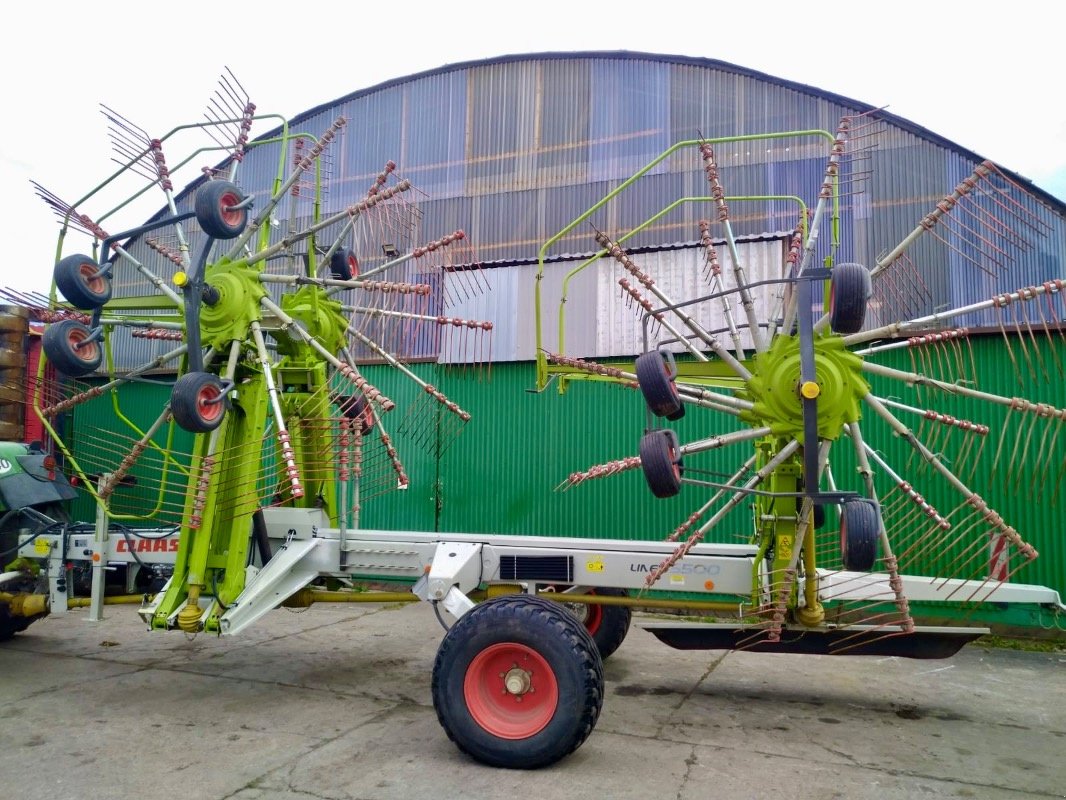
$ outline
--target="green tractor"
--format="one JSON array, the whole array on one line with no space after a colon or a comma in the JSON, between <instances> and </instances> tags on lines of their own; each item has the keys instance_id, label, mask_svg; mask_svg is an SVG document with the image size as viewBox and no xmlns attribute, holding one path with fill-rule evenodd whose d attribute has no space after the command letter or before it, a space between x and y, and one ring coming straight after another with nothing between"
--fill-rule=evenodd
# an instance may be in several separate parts
<instances>
[{"instance_id":1,"label":"green tractor","mask_svg":"<svg viewBox=\"0 0 1066 800\"><path fill-rule=\"evenodd\" d=\"M76 497L76 491L58 467L55 457L44 451L39 443L0 442L0 576L0 642L8 639L48 613L47 595L40 591L39 566L26 558L17 558L19 534L38 534L69 521L64 503Z\"/></svg>"}]
</instances>

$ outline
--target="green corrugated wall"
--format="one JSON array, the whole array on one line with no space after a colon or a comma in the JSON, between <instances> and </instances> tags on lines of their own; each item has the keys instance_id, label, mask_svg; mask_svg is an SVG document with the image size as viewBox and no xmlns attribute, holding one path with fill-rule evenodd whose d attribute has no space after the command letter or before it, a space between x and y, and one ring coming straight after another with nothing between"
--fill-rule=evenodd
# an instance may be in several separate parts
<instances>
[{"instance_id":1,"label":"green corrugated wall","mask_svg":"<svg viewBox=\"0 0 1066 800\"><path fill-rule=\"evenodd\" d=\"M412 369L474 416L438 460L432 440L427 448L413 448L402 433L404 410L421 394L412 382L385 366L363 369L369 380L397 402L398 411L384 417L411 479L410 489L373 498L363 507L362 528L660 539L667 535L708 496L697 487L685 486L679 496L659 501L649 493L639 470L585 483L566 492L555 489L572 472L635 454L646 419L640 393L608 384L576 382L563 396L553 386L536 394L533 364L528 363L494 364L489 376L458 368L419 363ZM961 439L937 440L935 448L959 473L977 467L970 485L1041 553L1038 560L1011 577L1015 581L1047 585L1066 595L1066 496L1062 489L1066 423L1039 421L980 401L923 392L934 410L992 427L979 462L954 463ZM973 337L960 352L975 367L981 389L998 395L1029 397L1066 409L1066 383L1046 344L1028 340L1024 359L1018 338L1011 340L1016 369L1001 336ZM942 480L922 480L904 442L888 433L879 420L863 418L866 439L944 514L961 500ZM735 429L735 420L691 407L685 418L673 424L683 441ZM707 480L721 480L750 454L750 446L739 445L729 450L694 457L685 462L691 477L695 467L708 470ZM135 384L124 389L123 408L136 409L145 421L166 401L167 388L154 384ZM78 409L74 425L97 429L116 429L109 399L100 398ZM742 505L712 535L718 541L746 541L751 529L750 512ZM857 488L847 445L834 449L833 469L841 488ZM910 387L874 380L874 392L916 406L927 407ZM901 349L877 356L877 362L909 371L913 355ZM991 473L991 464L1005 420L1008 428L997 474ZM922 430L922 420L899 412L899 417L915 431ZM944 349L928 368L935 371L951 357ZM83 502L76 507L80 518L91 518L91 508ZM1034 356L1033 346L1039 347L1042 361ZM172 496L168 508L181 500Z\"/></svg>"}]
</instances>

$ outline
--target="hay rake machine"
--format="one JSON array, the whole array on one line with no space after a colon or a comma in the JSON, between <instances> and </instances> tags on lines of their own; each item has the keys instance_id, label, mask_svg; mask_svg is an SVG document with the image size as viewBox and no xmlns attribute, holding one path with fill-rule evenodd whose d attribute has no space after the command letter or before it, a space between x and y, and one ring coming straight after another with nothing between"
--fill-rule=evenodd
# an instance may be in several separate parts
<instances>
[{"instance_id":1,"label":"hay rake machine","mask_svg":"<svg viewBox=\"0 0 1066 800\"><path fill-rule=\"evenodd\" d=\"M994 510L981 492L1034 491L1033 502L1057 502L1064 478L1066 409L1039 400L979 390L969 330L952 326L981 312L992 312L1007 355L1002 366L1023 387L1050 393L1063 379L1064 280L1060 274L1036 285L1008 289L1012 267L1052 230L1038 213L1040 204L990 162L982 163L873 266L838 262L841 199L857 197L870 176L862 169L883 128L874 118L845 117L836 132L815 131L694 141L677 144L558 234L541 252L541 276L549 246L583 224L665 159L689 156L710 187L705 196L677 200L645 223L612 238L595 230L596 253L570 270L561 287L557 353L539 347L538 386L559 379L561 392L574 380L605 382L640 390L647 419L637 453L572 473L560 487L567 490L591 480L639 469L656 498L674 497L688 484L706 494L667 538L677 549L647 574L644 589L669 587L687 558L708 536L721 539L732 509L751 508L749 587L735 610L743 622L649 626L663 641L675 647L839 654L951 655L981 629L916 626L911 602L950 604L965 618L988 601L1043 603L1059 619L1063 608L1055 591L1009 582L1038 552ZM744 202L795 201L796 197L727 197L715 148L784 138L796 142L817 138L829 144L823 181L813 209L802 205L784 257L770 271L749 275L730 218ZM639 315L643 353L629 366L564 355L567 282L593 264L620 271L621 298ZM718 221L698 220L700 267L668 264L655 276L624 248L626 241L676 208L703 203ZM940 243L972 285L994 287L988 299L929 312L930 289L910 250L922 238ZM689 414L714 415L713 434L684 439L672 424ZM958 418L937 408L945 401L964 399L991 423ZM955 497L952 507L936 508L920 491L937 482ZM903 348L911 353L909 369L878 364L878 356ZM904 442L910 454L895 462L882 448L887 438ZM739 444L754 450L720 471ZM825 525L829 509L840 518L838 527Z\"/></svg>"},{"instance_id":2,"label":"hay rake machine","mask_svg":"<svg viewBox=\"0 0 1066 800\"><path fill-rule=\"evenodd\" d=\"M463 751L490 765L530 768L551 764L579 747L595 726L603 701L603 660L620 645L630 626L632 606L678 605L639 594L661 576L700 576L696 606L759 617L709 641L707 626L650 626L666 642L687 647L682 630L695 631L699 646L753 647L754 638L781 644L785 629L800 624L820 651L880 652L929 657L948 655L975 635L974 629L917 629L907 615L908 578L899 573L874 486L875 449L866 445L859 425L862 402L894 421L889 398L879 400L867 391L868 358L853 346L909 331L915 323L894 323L869 336L861 327L871 274L857 264L815 269L812 260L823 207L797 235L784 279L750 283L735 262L736 287L726 290L715 265L710 300L730 315L737 296L747 324L729 318L732 353L681 304L662 295L616 243L601 235L598 243L658 298L661 308L627 284L627 296L693 358L674 358L670 345L648 346L631 373L558 354L541 358L539 376L604 379L641 388L654 415L677 420L688 406L724 412L750 428L685 446L667 428L648 430L637 455L572 476L569 483L640 467L656 495L673 495L693 474L680 458L733 443L754 442L756 452L683 527L712 514L685 543L372 530L360 526L360 508L376 494L409 486L400 451L405 443L441 451L470 415L407 365L424 330L461 365L487 360L491 323L446 316L449 293L469 294L488 288L462 230L424 243L414 189L390 161L356 202L331 209L329 153L346 128L342 118L315 136L290 131L282 119L276 135L248 139L259 114L229 74L204 121L155 140L111 109L105 109L122 167L99 188L71 204L37 187L62 223L51 298L35 312L50 323L43 338L47 360L69 379L57 388L37 378L30 395L72 474L100 509L91 542L59 526L43 526L21 539L21 553L56 567L86 556L101 571L117 538L108 521L152 518L175 526L172 576L159 594L146 598L138 612L151 630L236 635L277 607L323 600L424 600L455 618L438 649L431 680L434 705L445 732ZM165 408L142 424L115 401L126 432L60 432L54 422L79 405L120 390L168 365L179 373ZM1036 554L911 433L899 427L933 469L956 483L973 509L1006 541L1007 575L992 585L1009 600L1059 607L1054 591L1003 583L1013 567ZM149 222L111 235L102 227L128 200L93 218L82 212L122 181L138 184L126 197L162 188L166 207ZM813 520L827 503L841 505L846 571L816 568ZM749 496L756 499L756 537L746 544L700 542L723 513ZM861 492L837 490L828 464L829 446L845 434L863 466ZM276 148L278 172L266 195L242 190L239 169L255 148ZM871 607L887 598L895 611L891 620L827 620L820 604L846 597ZM390 422L399 404L369 380L375 368L406 379L414 399L395 428ZM181 197L173 193L172 176L202 151L226 155ZM187 130L208 132L214 142L172 167L164 151ZM814 318L814 282L829 275L835 288L828 320ZM136 472L158 490L154 498L124 501L119 489ZM123 346L151 339L161 352L139 364L121 364ZM94 255L64 254L64 235L73 228L91 236ZM751 294L768 285L781 310L759 321ZM401 583L403 593L337 591L366 580ZM705 156L721 220L729 228L727 209L709 149ZM955 386L940 378L908 374L900 378L934 389ZM986 584L955 580L954 591L986 593ZM952 515L920 508L938 527ZM1037 294L1059 300L1061 280ZM862 649L846 643L855 630L867 637ZM833 136L830 177L842 157ZM169 505L166 489L178 486L183 500ZM898 255L877 270L892 276ZM873 572L879 546L885 574ZM444 332L470 337L443 344ZM1061 422L1062 412L1052 408L1042 416ZM67 441L85 436L76 454Z\"/></svg>"}]
</instances>

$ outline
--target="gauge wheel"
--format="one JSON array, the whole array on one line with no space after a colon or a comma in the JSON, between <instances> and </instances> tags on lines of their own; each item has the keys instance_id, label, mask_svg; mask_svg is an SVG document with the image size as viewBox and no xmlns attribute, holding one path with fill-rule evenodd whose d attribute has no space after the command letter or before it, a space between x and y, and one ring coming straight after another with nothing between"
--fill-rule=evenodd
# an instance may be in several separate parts
<instances>
[{"instance_id":1,"label":"gauge wheel","mask_svg":"<svg viewBox=\"0 0 1066 800\"><path fill-rule=\"evenodd\" d=\"M99 342L92 338L92 331L85 325L75 320L68 319L56 322L48 326L42 337L42 347L49 361L60 372L72 377L81 377L98 369L102 362L103 352Z\"/></svg>"},{"instance_id":2,"label":"gauge wheel","mask_svg":"<svg viewBox=\"0 0 1066 800\"><path fill-rule=\"evenodd\" d=\"M332 254L330 261L330 269L333 277L340 280L349 281L358 276L359 272L359 263L354 251L348 248L340 248Z\"/></svg>"},{"instance_id":3,"label":"gauge wheel","mask_svg":"<svg viewBox=\"0 0 1066 800\"><path fill-rule=\"evenodd\" d=\"M110 300L112 293L112 284L109 274L101 274L101 267L96 261L85 255L77 254L66 257L55 264L53 276L56 286L66 300L79 309L91 311L102 306Z\"/></svg>"},{"instance_id":4,"label":"gauge wheel","mask_svg":"<svg viewBox=\"0 0 1066 800\"><path fill-rule=\"evenodd\" d=\"M636 359L635 367L638 383L649 409L657 416L675 420L684 416L685 408L680 399L674 379L676 373L672 366L672 358L666 359L659 350L644 353Z\"/></svg>"},{"instance_id":5,"label":"gauge wheel","mask_svg":"<svg viewBox=\"0 0 1066 800\"><path fill-rule=\"evenodd\" d=\"M190 372L180 377L175 383L172 389L170 405L174 419L181 428L194 433L204 433L219 428L227 409L221 380L213 374L202 372Z\"/></svg>"},{"instance_id":6,"label":"gauge wheel","mask_svg":"<svg viewBox=\"0 0 1066 800\"><path fill-rule=\"evenodd\" d=\"M872 284L869 271L862 264L844 263L835 266L831 271L829 305L829 327L836 333L846 335L856 333L863 327L867 306L872 290Z\"/></svg>"},{"instance_id":7,"label":"gauge wheel","mask_svg":"<svg viewBox=\"0 0 1066 800\"><path fill-rule=\"evenodd\" d=\"M872 569L876 560L879 533L878 512L874 504L862 501L853 501L844 502L841 508L840 519L840 541L842 562L846 570L866 572Z\"/></svg>"},{"instance_id":8,"label":"gauge wheel","mask_svg":"<svg viewBox=\"0 0 1066 800\"><path fill-rule=\"evenodd\" d=\"M209 181L199 188L196 195L194 209L196 218L203 231L208 235L217 239L233 239L242 233L248 222L248 207L235 208L246 199L243 193L234 183L226 181Z\"/></svg>"},{"instance_id":9,"label":"gauge wheel","mask_svg":"<svg viewBox=\"0 0 1066 800\"><path fill-rule=\"evenodd\" d=\"M680 490L683 467L678 441L675 433L668 429L659 429L647 432L641 439L639 451L641 465L645 479L654 496L661 498L667 498L678 494Z\"/></svg>"}]
</instances>

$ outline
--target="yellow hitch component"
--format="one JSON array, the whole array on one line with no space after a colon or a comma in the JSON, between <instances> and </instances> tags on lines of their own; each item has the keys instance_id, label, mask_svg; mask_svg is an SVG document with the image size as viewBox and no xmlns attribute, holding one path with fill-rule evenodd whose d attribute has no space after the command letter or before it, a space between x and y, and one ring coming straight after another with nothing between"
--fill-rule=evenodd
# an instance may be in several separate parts
<instances>
[{"instance_id":1,"label":"yellow hitch component","mask_svg":"<svg viewBox=\"0 0 1066 800\"><path fill-rule=\"evenodd\" d=\"M807 399L814 399L818 397L820 393L820 387L815 381L806 381L801 384L800 388L800 392L803 397Z\"/></svg>"},{"instance_id":2,"label":"yellow hitch component","mask_svg":"<svg viewBox=\"0 0 1066 800\"><path fill-rule=\"evenodd\" d=\"M16 593L18 594L0 593L0 599L7 604L8 614L13 617L31 617L48 612L48 595L42 594Z\"/></svg>"},{"instance_id":3,"label":"yellow hitch component","mask_svg":"<svg viewBox=\"0 0 1066 800\"><path fill-rule=\"evenodd\" d=\"M180 288L185 286L188 282L188 278L187 274L183 271L177 271L174 275L172 280L174 284Z\"/></svg>"},{"instance_id":4,"label":"yellow hitch component","mask_svg":"<svg viewBox=\"0 0 1066 800\"><path fill-rule=\"evenodd\" d=\"M188 633L194 633L198 631L200 627L200 623L203 613L198 604L200 592L200 585L193 585L189 587L187 598L187 604L179 613L177 617L177 624L180 629Z\"/></svg>"}]
</instances>

